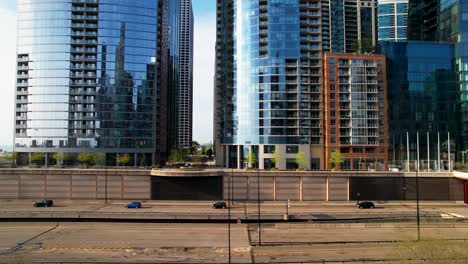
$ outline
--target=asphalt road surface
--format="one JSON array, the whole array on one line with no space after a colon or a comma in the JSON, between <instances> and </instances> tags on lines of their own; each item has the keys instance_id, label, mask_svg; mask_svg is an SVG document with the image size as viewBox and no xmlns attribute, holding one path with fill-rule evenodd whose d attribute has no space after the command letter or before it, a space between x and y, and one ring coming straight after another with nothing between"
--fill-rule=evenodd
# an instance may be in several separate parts
<instances>
[{"instance_id":1,"label":"asphalt road surface","mask_svg":"<svg viewBox=\"0 0 468 264\"><path fill-rule=\"evenodd\" d=\"M227 219L228 210L210 208L213 201L196 202L158 201L144 202L142 209L124 209L125 201L115 201L107 203L100 201L77 201L61 200L55 201L55 206L50 208L32 208L32 200L15 200L13 201L0 201L0 218L85 218L102 218L107 219L111 218L156 219ZM290 202L288 207L288 202L262 202L260 207L261 217L265 219L282 219L285 214L299 219L318 220L359 218L385 218L400 217L413 218L416 214L416 204L412 202L386 202L376 203L376 209L357 209L354 202ZM468 218L468 207L461 203L451 202L421 202L420 211L422 217L434 217L448 219L463 219ZM231 207L231 219L256 220L258 213L258 205L253 202L235 202Z\"/></svg>"},{"instance_id":2,"label":"asphalt road surface","mask_svg":"<svg viewBox=\"0 0 468 264\"><path fill-rule=\"evenodd\" d=\"M49 263L68 262L151 263L228 263L229 249L228 243L229 233L227 224L163 224L141 223L0 223L0 263ZM381 260L388 260L392 263L401 263L396 260L402 244L412 247L426 242L416 242L417 230L415 223L331 224L308 223L261 224L261 244L259 244L258 228L257 224L232 224L230 230L232 263L297 263L301 262L312 263L374 263L386 263ZM421 237L423 241L436 241L433 248L441 248L448 252L450 247L445 244L439 247L439 242L449 241L460 244L466 252L468 233L468 223L462 222L433 223L423 222L421 226ZM439 256L426 245L422 253L432 252L431 259ZM459 263L458 260L450 260L444 263ZM415 249L414 258L418 257L419 251ZM454 254L461 258L465 255Z\"/></svg>"}]
</instances>

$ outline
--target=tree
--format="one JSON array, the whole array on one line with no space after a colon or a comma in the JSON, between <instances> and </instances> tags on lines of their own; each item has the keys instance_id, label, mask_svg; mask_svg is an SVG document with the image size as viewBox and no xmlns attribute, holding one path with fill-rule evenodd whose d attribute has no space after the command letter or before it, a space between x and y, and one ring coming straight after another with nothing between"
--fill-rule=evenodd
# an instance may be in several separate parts
<instances>
[{"instance_id":1,"label":"tree","mask_svg":"<svg viewBox=\"0 0 468 264\"><path fill-rule=\"evenodd\" d=\"M130 155L128 154L124 154L122 155L118 155L117 158L117 165L120 166L127 166L130 162Z\"/></svg>"},{"instance_id":2,"label":"tree","mask_svg":"<svg viewBox=\"0 0 468 264\"><path fill-rule=\"evenodd\" d=\"M105 166L106 164L106 154L104 153L94 153L93 156L93 160L95 165Z\"/></svg>"},{"instance_id":3,"label":"tree","mask_svg":"<svg viewBox=\"0 0 468 264\"><path fill-rule=\"evenodd\" d=\"M168 161L172 163L176 163L183 162L185 157L184 153L185 151L183 149L175 148L171 150Z\"/></svg>"},{"instance_id":4,"label":"tree","mask_svg":"<svg viewBox=\"0 0 468 264\"><path fill-rule=\"evenodd\" d=\"M279 169L278 166L278 165L280 162L282 158L280 154L276 149L273 153L272 158L272 160L274 164L275 168Z\"/></svg>"},{"instance_id":5,"label":"tree","mask_svg":"<svg viewBox=\"0 0 468 264\"><path fill-rule=\"evenodd\" d=\"M251 150L250 150L247 155L247 161L249 164L249 168L253 168L257 161L257 159L255 153Z\"/></svg>"},{"instance_id":6,"label":"tree","mask_svg":"<svg viewBox=\"0 0 468 264\"><path fill-rule=\"evenodd\" d=\"M364 53L368 53L373 51L373 42L371 37L365 37L360 40L362 41L357 40L352 43L351 50L353 52Z\"/></svg>"},{"instance_id":7,"label":"tree","mask_svg":"<svg viewBox=\"0 0 468 264\"><path fill-rule=\"evenodd\" d=\"M80 153L77 158L79 162L85 165L91 165L94 160L94 157L92 153Z\"/></svg>"},{"instance_id":8,"label":"tree","mask_svg":"<svg viewBox=\"0 0 468 264\"><path fill-rule=\"evenodd\" d=\"M298 152L296 156L296 162L298 166L298 168L302 170L306 168L304 167L307 167L307 161L305 153L302 151L300 152Z\"/></svg>"},{"instance_id":9,"label":"tree","mask_svg":"<svg viewBox=\"0 0 468 264\"><path fill-rule=\"evenodd\" d=\"M337 168L337 166L344 162L343 157L340 151L339 150L335 150L331 152L330 158L330 162L333 170Z\"/></svg>"},{"instance_id":10,"label":"tree","mask_svg":"<svg viewBox=\"0 0 468 264\"><path fill-rule=\"evenodd\" d=\"M38 165L41 165L44 160L45 156L44 153L33 153L31 156L31 160L34 164Z\"/></svg>"},{"instance_id":11,"label":"tree","mask_svg":"<svg viewBox=\"0 0 468 264\"><path fill-rule=\"evenodd\" d=\"M206 151L206 155L208 155L208 159L211 160L213 155L213 151L212 148L210 148Z\"/></svg>"},{"instance_id":12,"label":"tree","mask_svg":"<svg viewBox=\"0 0 468 264\"><path fill-rule=\"evenodd\" d=\"M16 162L18 158L18 153L14 151L4 156L3 158L10 163L10 165L16 164Z\"/></svg>"},{"instance_id":13,"label":"tree","mask_svg":"<svg viewBox=\"0 0 468 264\"><path fill-rule=\"evenodd\" d=\"M55 160L56 164L59 165L63 165L63 162L65 158L65 153L61 152L57 152L52 155L52 159Z\"/></svg>"}]
</instances>

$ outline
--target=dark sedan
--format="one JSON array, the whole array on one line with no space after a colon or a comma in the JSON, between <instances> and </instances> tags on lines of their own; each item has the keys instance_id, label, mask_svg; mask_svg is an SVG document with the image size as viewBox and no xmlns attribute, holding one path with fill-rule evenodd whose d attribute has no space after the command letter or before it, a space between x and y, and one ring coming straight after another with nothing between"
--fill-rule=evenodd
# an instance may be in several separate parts
<instances>
[{"instance_id":1,"label":"dark sedan","mask_svg":"<svg viewBox=\"0 0 468 264\"><path fill-rule=\"evenodd\" d=\"M33 207L52 207L53 205L53 201L51 200L44 200L37 202L33 203Z\"/></svg>"},{"instance_id":2,"label":"dark sedan","mask_svg":"<svg viewBox=\"0 0 468 264\"><path fill-rule=\"evenodd\" d=\"M363 209L370 209L375 208L375 207L374 203L369 201L364 201L366 202L361 202L358 204L357 205L358 208Z\"/></svg>"}]
</instances>

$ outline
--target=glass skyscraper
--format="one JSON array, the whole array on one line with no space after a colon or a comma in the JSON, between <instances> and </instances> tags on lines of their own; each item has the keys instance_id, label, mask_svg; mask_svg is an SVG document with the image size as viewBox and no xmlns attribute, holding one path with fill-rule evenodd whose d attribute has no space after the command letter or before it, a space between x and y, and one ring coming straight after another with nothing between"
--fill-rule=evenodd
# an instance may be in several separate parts
<instances>
[{"instance_id":1,"label":"glass skyscraper","mask_svg":"<svg viewBox=\"0 0 468 264\"><path fill-rule=\"evenodd\" d=\"M468 0L446 0L442 1L430 0L426 1L418 0L410 0L409 20L410 24L416 26L410 28L409 33L410 40L421 41L425 41L448 42L453 43L454 51L452 66L456 72L457 90L457 100L458 112L460 115L458 120L459 124L458 134L455 141L457 154L457 157L463 156L462 152L468 147L468 53L466 47L468 44ZM433 52L428 54L434 56Z\"/></svg>"},{"instance_id":2,"label":"glass skyscraper","mask_svg":"<svg viewBox=\"0 0 468 264\"><path fill-rule=\"evenodd\" d=\"M274 152L280 153L283 158L277 166L285 168L294 162L295 156L301 151L308 160L311 156L318 160L319 165L324 162L323 153L322 77L321 8L320 1L269 1L265 0L255 1L246 0L226 1L218 0L218 11L217 68L215 94L215 138L218 154L217 161L229 167L238 168L246 166L265 168L271 167ZM250 151L258 158L256 164L243 164Z\"/></svg>"},{"instance_id":3,"label":"glass skyscraper","mask_svg":"<svg viewBox=\"0 0 468 264\"><path fill-rule=\"evenodd\" d=\"M457 78L456 69L454 63L455 49L453 44L449 43L425 42L380 42L378 52L384 54L387 58L388 86L390 158L395 164L404 166L407 159L407 132L409 137L410 161L417 160L417 133L420 132L420 159L424 161L431 160L431 168L438 169L435 163L438 159L447 160L448 146L447 142L449 131L452 144L452 151L460 147L461 131ZM438 157L438 144L440 140L441 156ZM426 148L429 140L429 156L428 158Z\"/></svg>"},{"instance_id":4,"label":"glass skyscraper","mask_svg":"<svg viewBox=\"0 0 468 264\"><path fill-rule=\"evenodd\" d=\"M408 33L408 0L378 0L378 31L379 41L406 41Z\"/></svg>"},{"instance_id":5,"label":"glass skyscraper","mask_svg":"<svg viewBox=\"0 0 468 264\"><path fill-rule=\"evenodd\" d=\"M327 87L324 81L324 53L353 46L358 50L362 39L376 32L365 28L360 22L361 16L367 20L366 26L374 24L376 5L375 1L369 0L365 1L347 0L340 4L335 1L301 0L276 1L271 0L217 0L218 21L217 29L215 92L215 118L214 129L217 163L226 167L235 168L254 167L262 169L268 169L274 166L280 169L295 169L298 164L296 158L301 157L305 160L304 169L324 169L328 167L327 143L325 137L327 126L325 116L328 110L325 99ZM340 44L335 37L337 32L341 33ZM345 16L342 21L336 21L338 14ZM248 158L254 156L255 162Z\"/></svg>"},{"instance_id":6,"label":"glass skyscraper","mask_svg":"<svg viewBox=\"0 0 468 264\"><path fill-rule=\"evenodd\" d=\"M83 152L98 152L107 154L108 163L113 163L118 154L129 154L133 165L149 165L163 159L166 151L167 107L167 51L170 47L168 41L168 9L166 0L98 0L46 1L20 0L18 4L18 49L17 64L15 150L22 154L22 160L27 161L27 153L46 153L46 159L50 158L49 154L59 152L77 154Z\"/></svg>"}]
</instances>

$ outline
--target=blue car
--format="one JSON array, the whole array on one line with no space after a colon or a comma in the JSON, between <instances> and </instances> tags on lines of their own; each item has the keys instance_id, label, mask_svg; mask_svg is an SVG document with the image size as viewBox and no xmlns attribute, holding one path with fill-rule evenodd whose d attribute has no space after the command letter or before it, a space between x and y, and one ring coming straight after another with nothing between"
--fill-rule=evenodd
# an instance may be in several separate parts
<instances>
[{"instance_id":1,"label":"blue car","mask_svg":"<svg viewBox=\"0 0 468 264\"><path fill-rule=\"evenodd\" d=\"M141 208L142 206L140 202L133 202L128 204L124 207L129 208Z\"/></svg>"}]
</instances>

